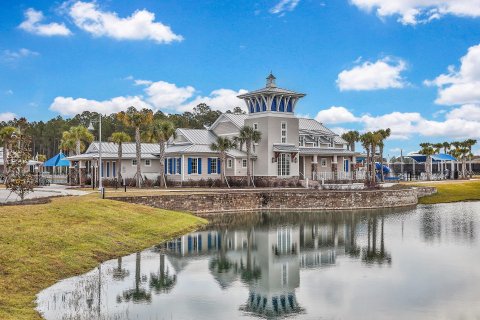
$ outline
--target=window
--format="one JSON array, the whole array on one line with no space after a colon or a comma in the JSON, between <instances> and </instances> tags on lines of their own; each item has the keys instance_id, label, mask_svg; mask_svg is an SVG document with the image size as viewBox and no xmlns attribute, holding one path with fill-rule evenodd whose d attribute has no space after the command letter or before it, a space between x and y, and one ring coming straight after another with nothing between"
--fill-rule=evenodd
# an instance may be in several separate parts
<instances>
[{"instance_id":1,"label":"window","mask_svg":"<svg viewBox=\"0 0 480 320\"><path fill-rule=\"evenodd\" d=\"M281 143L286 143L287 141L287 123L285 122L281 122Z\"/></svg>"},{"instance_id":2,"label":"window","mask_svg":"<svg viewBox=\"0 0 480 320\"><path fill-rule=\"evenodd\" d=\"M321 162L321 167L327 167L327 159L325 158L321 158L320 164Z\"/></svg>"},{"instance_id":3,"label":"window","mask_svg":"<svg viewBox=\"0 0 480 320\"><path fill-rule=\"evenodd\" d=\"M285 153L281 153L278 162L278 176L289 176L290 174L290 162L291 158L290 154Z\"/></svg>"},{"instance_id":4,"label":"window","mask_svg":"<svg viewBox=\"0 0 480 320\"><path fill-rule=\"evenodd\" d=\"M107 178L110 177L110 162L106 162L106 176Z\"/></svg>"},{"instance_id":5,"label":"window","mask_svg":"<svg viewBox=\"0 0 480 320\"><path fill-rule=\"evenodd\" d=\"M145 161L145 165L147 166L151 166L151 160L150 159L146 159Z\"/></svg>"},{"instance_id":6,"label":"window","mask_svg":"<svg viewBox=\"0 0 480 320\"><path fill-rule=\"evenodd\" d=\"M253 129L256 130L258 130L258 123L254 123L253 125Z\"/></svg>"},{"instance_id":7,"label":"window","mask_svg":"<svg viewBox=\"0 0 480 320\"><path fill-rule=\"evenodd\" d=\"M208 173L211 174L217 174L218 172L218 164L219 162L217 158L209 158L208 161L209 168L208 169Z\"/></svg>"},{"instance_id":8,"label":"window","mask_svg":"<svg viewBox=\"0 0 480 320\"><path fill-rule=\"evenodd\" d=\"M134 159L132 161L132 166L136 166L137 165L137 161L138 160Z\"/></svg>"},{"instance_id":9,"label":"window","mask_svg":"<svg viewBox=\"0 0 480 320\"><path fill-rule=\"evenodd\" d=\"M182 172L182 158L177 158L176 161L176 172L177 174L181 174Z\"/></svg>"},{"instance_id":10,"label":"window","mask_svg":"<svg viewBox=\"0 0 480 320\"><path fill-rule=\"evenodd\" d=\"M232 168L233 167L233 163L232 159L227 159L227 168Z\"/></svg>"},{"instance_id":11,"label":"window","mask_svg":"<svg viewBox=\"0 0 480 320\"><path fill-rule=\"evenodd\" d=\"M299 146L304 146L305 144L305 138L304 136L300 136L299 139Z\"/></svg>"},{"instance_id":12,"label":"window","mask_svg":"<svg viewBox=\"0 0 480 320\"><path fill-rule=\"evenodd\" d=\"M112 176L115 177L116 177L116 162L112 161Z\"/></svg>"},{"instance_id":13,"label":"window","mask_svg":"<svg viewBox=\"0 0 480 320\"><path fill-rule=\"evenodd\" d=\"M190 158L188 159L189 163L189 174L201 174L201 158Z\"/></svg>"},{"instance_id":14,"label":"window","mask_svg":"<svg viewBox=\"0 0 480 320\"><path fill-rule=\"evenodd\" d=\"M247 168L247 159L242 159L242 166L243 168Z\"/></svg>"}]
</instances>

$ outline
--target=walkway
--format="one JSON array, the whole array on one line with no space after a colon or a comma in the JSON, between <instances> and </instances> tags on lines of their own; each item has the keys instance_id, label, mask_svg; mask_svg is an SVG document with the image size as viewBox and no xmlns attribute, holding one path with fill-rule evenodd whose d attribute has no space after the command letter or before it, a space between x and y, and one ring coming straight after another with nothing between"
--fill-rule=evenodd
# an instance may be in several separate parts
<instances>
[{"instance_id":1,"label":"walkway","mask_svg":"<svg viewBox=\"0 0 480 320\"><path fill-rule=\"evenodd\" d=\"M50 197L55 196L74 196L85 195L91 192L73 189L69 189L69 187L64 185L57 185L53 184L45 187L40 187L34 188L34 192L28 194L25 199L33 199ZM3 203L20 201L20 199L15 193L11 193L10 190L4 189L0 189L0 203Z\"/></svg>"}]
</instances>

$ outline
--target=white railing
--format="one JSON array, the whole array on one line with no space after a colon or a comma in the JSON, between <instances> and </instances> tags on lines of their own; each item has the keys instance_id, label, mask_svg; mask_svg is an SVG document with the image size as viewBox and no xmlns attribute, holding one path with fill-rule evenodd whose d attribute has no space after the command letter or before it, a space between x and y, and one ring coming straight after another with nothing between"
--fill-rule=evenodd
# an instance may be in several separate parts
<instances>
[{"instance_id":1,"label":"white railing","mask_svg":"<svg viewBox=\"0 0 480 320\"><path fill-rule=\"evenodd\" d=\"M354 173L352 172L321 172L313 173L312 175L312 180L325 181L348 180L361 180L365 179L365 172L363 171L358 171Z\"/></svg>"}]
</instances>

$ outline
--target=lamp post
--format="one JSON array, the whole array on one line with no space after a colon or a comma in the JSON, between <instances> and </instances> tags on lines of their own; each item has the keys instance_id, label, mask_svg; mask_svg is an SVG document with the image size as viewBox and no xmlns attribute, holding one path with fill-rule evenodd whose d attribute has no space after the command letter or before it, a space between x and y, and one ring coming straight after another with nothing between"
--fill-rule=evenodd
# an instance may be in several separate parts
<instances>
[{"instance_id":1,"label":"lamp post","mask_svg":"<svg viewBox=\"0 0 480 320\"><path fill-rule=\"evenodd\" d=\"M92 131L94 130L93 123L99 123L99 168L98 172L99 182L99 189L101 193L103 189L102 178L103 178L102 161L102 116L99 112L99 119L97 120L91 120L90 124L89 125L88 130Z\"/></svg>"}]
</instances>

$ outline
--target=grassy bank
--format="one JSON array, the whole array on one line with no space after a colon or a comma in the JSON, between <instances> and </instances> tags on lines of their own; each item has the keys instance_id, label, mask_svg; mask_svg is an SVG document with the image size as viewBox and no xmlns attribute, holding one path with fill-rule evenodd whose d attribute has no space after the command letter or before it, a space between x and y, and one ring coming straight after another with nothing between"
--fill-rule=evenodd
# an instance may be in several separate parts
<instances>
[{"instance_id":1,"label":"grassy bank","mask_svg":"<svg viewBox=\"0 0 480 320\"><path fill-rule=\"evenodd\" d=\"M86 272L96 266L99 262L138 251L178 235L193 230L207 221L187 214L157 209L109 200L102 200L93 195L79 197L68 197L53 199L51 203L38 205L14 206L0 207L0 319L41 319L35 310L35 296L39 291L52 285L58 280Z\"/></svg>"},{"instance_id":2,"label":"grassy bank","mask_svg":"<svg viewBox=\"0 0 480 320\"><path fill-rule=\"evenodd\" d=\"M425 204L448 203L454 202L465 201L480 201L480 180L475 180L473 181L450 181L435 183L423 183L418 185L425 186L432 186L438 189L438 193L430 196L420 198L418 203Z\"/></svg>"}]
</instances>

